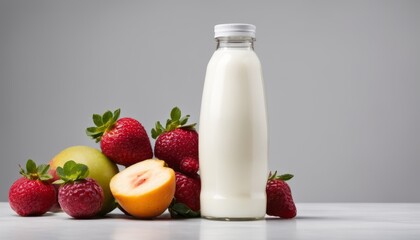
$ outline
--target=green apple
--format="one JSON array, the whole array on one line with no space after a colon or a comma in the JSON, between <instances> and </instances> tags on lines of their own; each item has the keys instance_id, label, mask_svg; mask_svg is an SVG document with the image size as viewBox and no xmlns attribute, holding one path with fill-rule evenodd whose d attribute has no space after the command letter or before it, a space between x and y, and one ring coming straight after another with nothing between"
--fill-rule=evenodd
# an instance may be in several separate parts
<instances>
[{"instance_id":1,"label":"green apple","mask_svg":"<svg viewBox=\"0 0 420 240\"><path fill-rule=\"evenodd\" d=\"M115 209L116 205L115 200L110 190L110 186L109 185L111 178L119 172L117 165L105 156L102 152L95 148L87 146L73 146L63 150L54 157L52 159L50 162L50 172L55 180L59 178L56 174L56 167L63 167L64 163L70 160L87 165L89 169L89 173L88 177L92 178L97 181L102 188L104 192L104 204L100 213L102 215L104 215Z\"/></svg>"}]
</instances>

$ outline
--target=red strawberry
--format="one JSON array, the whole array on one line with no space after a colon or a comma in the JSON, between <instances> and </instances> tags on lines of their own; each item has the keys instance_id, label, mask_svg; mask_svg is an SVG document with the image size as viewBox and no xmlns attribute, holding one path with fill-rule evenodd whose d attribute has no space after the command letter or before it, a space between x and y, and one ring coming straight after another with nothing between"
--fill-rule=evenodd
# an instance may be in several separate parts
<instances>
[{"instance_id":1,"label":"red strawberry","mask_svg":"<svg viewBox=\"0 0 420 240\"><path fill-rule=\"evenodd\" d=\"M118 119L120 114L120 108L113 112L109 111L105 112L101 117L98 113L93 115L93 120L96 126L87 128L86 131L87 135L99 142L100 140L100 146L103 153L109 158L116 163L126 166L126 167L143 160L152 158L153 156L150 140L142 124L133 118L124 118Z\"/></svg>"},{"instance_id":2,"label":"red strawberry","mask_svg":"<svg viewBox=\"0 0 420 240\"><path fill-rule=\"evenodd\" d=\"M35 162L29 159L26 164L26 172L21 167L20 174L24 176L15 181L10 188L9 193L9 203L12 209L18 214L22 216L35 216L42 215L50 209L56 201L56 192L53 185L48 181L53 177L48 174L49 165L43 165L36 166Z\"/></svg>"},{"instance_id":3,"label":"red strawberry","mask_svg":"<svg viewBox=\"0 0 420 240\"><path fill-rule=\"evenodd\" d=\"M181 118L181 110L177 107L172 109L170 116L172 118L167 120L165 129L159 121L156 124L156 128L151 130L152 137L156 140L154 149L156 157L165 161L168 165L176 171L180 171L183 172L180 166L181 162L182 161L187 158L195 159L198 164L198 134L195 130L195 124L186 125L189 115Z\"/></svg>"},{"instance_id":4,"label":"red strawberry","mask_svg":"<svg viewBox=\"0 0 420 240\"><path fill-rule=\"evenodd\" d=\"M169 208L170 213L173 218L191 217L196 217L200 216L200 200L201 182L200 178L198 174L192 177L187 176L179 172L175 172L176 176L176 182L175 199L171 204Z\"/></svg>"},{"instance_id":5,"label":"red strawberry","mask_svg":"<svg viewBox=\"0 0 420 240\"><path fill-rule=\"evenodd\" d=\"M62 184L59 189L58 196L58 201L63 211L72 217L80 219L87 218L91 218L97 216L101 209L104 202L104 195L103 190L99 184L94 179L86 178L88 174L88 167L83 164L78 164L71 160L64 164L63 168L58 167L56 171L60 179L54 182L56 184Z\"/></svg>"},{"instance_id":6,"label":"red strawberry","mask_svg":"<svg viewBox=\"0 0 420 240\"><path fill-rule=\"evenodd\" d=\"M199 168L199 164L197 159L190 157L186 157L188 158L184 158L180 163L180 171L188 175L193 176L197 174Z\"/></svg>"},{"instance_id":7,"label":"red strawberry","mask_svg":"<svg viewBox=\"0 0 420 240\"><path fill-rule=\"evenodd\" d=\"M266 187L267 201L267 208L266 212L268 215L281 217L282 218L294 218L297 213L296 207L294 203L289 185L285 182L294 176L290 174L285 174L280 176L276 176L277 172L273 174L270 173Z\"/></svg>"}]
</instances>

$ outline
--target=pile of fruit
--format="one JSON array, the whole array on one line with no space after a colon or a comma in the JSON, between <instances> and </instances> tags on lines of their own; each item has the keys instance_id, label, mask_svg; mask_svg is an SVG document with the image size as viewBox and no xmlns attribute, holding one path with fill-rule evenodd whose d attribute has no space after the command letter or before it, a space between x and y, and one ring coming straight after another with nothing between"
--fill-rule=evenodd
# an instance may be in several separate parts
<instances>
[{"instance_id":1,"label":"pile of fruit","mask_svg":"<svg viewBox=\"0 0 420 240\"><path fill-rule=\"evenodd\" d=\"M172 218L200 217L200 197L201 183L199 173L198 135L194 124L188 124L189 115L182 116L180 108L174 107L164 126L158 121L150 134L156 140L153 150L149 137L142 124L133 118L120 118L120 110L106 112L102 115L94 114L93 119L95 126L86 129L86 134L100 144L100 150L86 146L73 146L65 149L52 158L49 164L36 165L34 161L28 159L25 170L20 166L21 178L13 183L9 191L9 202L12 209L21 216L42 215L48 211L55 212L62 210L73 218L97 218L105 215L118 207L126 214L135 218L152 219L169 210ZM267 214L284 218L292 218L296 216L296 209L289 187L285 181L291 178L290 174L278 176L276 172L269 175L266 188L267 198ZM118 165L126 166L119 172Z\"/></svg>"}]
</instances>

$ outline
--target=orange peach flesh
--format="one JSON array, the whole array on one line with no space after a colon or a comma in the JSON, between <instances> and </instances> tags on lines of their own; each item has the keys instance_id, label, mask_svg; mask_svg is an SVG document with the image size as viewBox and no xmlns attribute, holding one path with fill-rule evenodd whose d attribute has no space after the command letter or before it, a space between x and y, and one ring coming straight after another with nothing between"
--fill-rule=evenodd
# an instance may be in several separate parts
<instances>
[{"instance_id":1,"label":"orange peach flesh","mask_svg":"<svg viewBox=\"0 0 420 240\"><path fill-rule=\"evenodd\" d=\"M175 174L173 170L164 166L164 161L154 159L152 160L145 160L146 162L142 164L140 163L133 165L125 169L118 174L114 176L110 183L111 190L115 198L122 208L135 217L142 218L152 218L158 216L164 212L172 201L175 191Z\"/></svg>"}]
</instances>

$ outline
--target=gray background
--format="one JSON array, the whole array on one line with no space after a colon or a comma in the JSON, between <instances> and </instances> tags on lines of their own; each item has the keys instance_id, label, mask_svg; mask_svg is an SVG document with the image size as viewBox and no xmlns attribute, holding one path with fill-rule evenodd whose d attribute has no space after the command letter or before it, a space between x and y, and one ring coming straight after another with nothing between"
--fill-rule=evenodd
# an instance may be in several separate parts
<instances>
[{"instance_id":1,"label":"gray background","mask_svg":"<svg viewBox=\"0 0 420 240\"><path fill-rule=\"evenodd\" d=\"M91 125L91 113L101 113L108 109L122 108L122 115L137 118L149 132L156 120L165 120L173 106L177 105L196 122L199 117L201 95L206 66L215 48L213 37L213 26L218 23L237 22L254 23L257 27L256 50L262 62L264 73L269 116L270 144L270 169L294 173L295 177L290 183L296 202L419 202L420 136L420 1L158 1L29 1L12 0L0 2L0 184L0 201L7 201L8 188L18 176L18 164L24 164L29 157L39 162L47 162L62 149L74 145L98 146L85 135L84 130Z\"/></svg>"}]
</instances>

